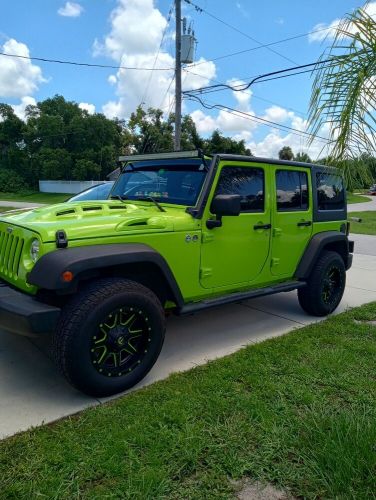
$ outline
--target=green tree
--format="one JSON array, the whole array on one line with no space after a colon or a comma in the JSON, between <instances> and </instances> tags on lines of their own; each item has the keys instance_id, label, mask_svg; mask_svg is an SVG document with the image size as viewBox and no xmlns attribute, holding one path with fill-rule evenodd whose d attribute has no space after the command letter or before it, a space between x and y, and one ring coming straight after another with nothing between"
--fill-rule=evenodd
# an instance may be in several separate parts
<instances>
[{"instance_id":1,"label":"green tree","mask_svg":"<svg viewBox=\"0 0 376 500\"><path fill-rule=\"evenodd\" d=\"M80 175L80 180L105 179L108 173L113 170L118 157L122 151L124 123L119 120L109 120L103 114L97 113L91 116L74 102L66 101L61 95L40 102L35 106L28 106L25 140L30 157L33 171L36 175L40 174L45 180L47 175L51 175L51 179L67 179L74 174L76 179ZM60 165L56 154L52 154L52 150L65 151Z\"/></svg>"},{"instance_id":2,"label":"green tree","mask_svg":"<svg viewBox=\"0 0 376 500\"><path fill-rule=\"evenodd\" d=\"M278 152L279 159L284 160L288 160L290 161L294 159L294 155L292 150L291 147L287 146L285 146Z\"/></svg>"},{"instance_id":3,"label":"green tree","mask_svg":"<svg viewBox=\"0 0 376 500\"><path fill-rule=\"evenodd\" d=\"M304 152L301 152L297 153L294 159L299 162L312 163L312 161L308 154Z\"/></svg>"},{"instance_id":4,"label":"green tree","mask_svg":"<svg viewBox=\"0 0 376 500\"><path fill-rule=\"evenodd\" d=\"M348 162L348 158L357 159L364 153L375 157L376 149L376 122L375 118L376 104L376 24L374 20L363 7L346 16L336 29L336 35L332 45L321 57L319 61L331 59L331 64L320 64L313 84L309 117L309 126L313 134L317 135L324 124L330 124L329 137L331 144L331 163L335 162L345 169L349 184L353 175L367 177L369 174L362 161Z\"/></svg>"},{"instance_id":5,"label":"green tree","mask_svg":"<svg viewBox=\"0 0 376 500\"><path fill-rule=\"evenodd\" d=\"M158 152L168 152L173 151L173 128L171 120L164 120L162 111L158 109L150 108L146 112L140 105L135 112L132 113L128 123L128 127L130 131L130 139L132 152L142 154Z\"/></svg>"},{"instance_id":6,"label":"green tree","mask_svg":"<svg viewBox=\"0 0 376 500\"><path fill-rule=\"evenodd\" d=\"M74 166L72 170L72 178L75 180L80 180L84 179L91 180L95 180L99 179L101 168L98 164L88 159L82 159L76 161Z\"/></svg>"},{"instance_id":7,"label":"green tree","mask_svg":"<svg viewBox=\"0 0 376 500\"><path fill-rule=\"evenodd\" d=\"M67 180L71 179L72 165L72 158L69 152L64 149L58 148L42 147L35 157L35 169L39 174L39 178L45 180Z\"/></svg>"},{"instance_id":8,"label":"green tree","mask_svg":"<svg viewBox=\"0 0 376 500\"><path fill-rule=\"evenodd\" d=\"M245 145L245 141L243 140L238 141L234 139L227 137L223 136L219 131L220 130L215 130L210 138L204 141L204 152L210 154L220 153L224 153L244 155L251 156L252 152Z\"/></svg>"}]
</instances>

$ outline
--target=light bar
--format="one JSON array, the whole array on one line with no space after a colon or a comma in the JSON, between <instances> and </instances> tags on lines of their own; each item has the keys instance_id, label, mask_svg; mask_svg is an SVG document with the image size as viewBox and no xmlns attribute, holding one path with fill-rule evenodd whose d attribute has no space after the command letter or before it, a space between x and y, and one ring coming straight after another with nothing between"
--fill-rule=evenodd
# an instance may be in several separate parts
<instances>
[{"instance_id":1,"label":"light bar","mask_svg":"<svg viewBox=\"0 0 376 500\"><path fill-rule=\"evenodd\" d=\"M177 152L159 153L141 154L125 156L120 156L118 160L121 162L135 161L144 160L172 159L189 158L198 158L202 157L202 153L197 150L192 151L183 151Z\"/></svg>"}]
</instances>

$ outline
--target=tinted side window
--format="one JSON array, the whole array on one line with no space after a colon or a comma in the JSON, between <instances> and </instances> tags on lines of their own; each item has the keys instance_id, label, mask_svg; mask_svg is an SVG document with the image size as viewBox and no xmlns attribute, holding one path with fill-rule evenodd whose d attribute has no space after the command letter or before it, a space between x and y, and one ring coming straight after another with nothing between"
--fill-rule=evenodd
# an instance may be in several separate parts
<instances>
[{"instance_id":1,"label":"tinted side window","mask_svg":"<svg viewBox=\"0 0 376 500\"><path fill-rule=\"evenodd\" d=\"M241 197L241 212L255 212L264 210L264 173L263 169L246 167L224 167L221 172L215 195L222 194L239 194Z\"/></svg>"},{"instance_id":2,"label":"tinted side window","mask_svg":"<svg viewBox=\"0 0 376 500\"><path fill-rule=\"evenodd\" d=\"M316 174L318 209L321 210L340 210L344 209L345 203L345 198L343 181L342 177L328 173L322 172Z\"/></svg>"},{"instance_id":3,"label":"tinted side window","mask_svg":"<svg viewBox=\"0 0 376 500\"><path fill-rule=\"evenodd\" d=\"M298 171L286 170L277 170L276 175L277 211L307 210L309 205L308 192L308 178L307 173Z\"/></svg>"}]
</instances>

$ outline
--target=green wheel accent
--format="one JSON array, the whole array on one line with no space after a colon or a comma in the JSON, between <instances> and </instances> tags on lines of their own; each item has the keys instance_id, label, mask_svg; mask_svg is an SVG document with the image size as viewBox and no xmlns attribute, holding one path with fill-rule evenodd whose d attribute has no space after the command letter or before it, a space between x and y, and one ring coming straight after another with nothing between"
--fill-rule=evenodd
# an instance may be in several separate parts
<instances>
[{"instance_id":1,"label":"green wheel accent","mask_svg":"<svg viewBox=\"0 0 376 500\"><path fill-rule=\"evenodd\" d=\"M341 270L336 266L331 266L328 270L324 279L323 282L322 294L323 302L329 306L336 302L338 294L340 290L341 276Z\"/></svg>"},{"instance_id":2,"label":"green wheel accent","mask_svg":"<svg viewBox=\"0 0 376 500\"><path fill-rule=\"evenodd\" d=\"M138 310L134 313L134 308L128 307L123 307L111 312L106 318L104 318L98 326L98 330L92 337L90 348L91 361L98 372L107 377L123 376L124 372L131 372L135 366L141 364L143 358L147 353L146 344L150 342L149 331L150 329L147 324L147 319L143 310Z\"/></svg>"}]
</instances>

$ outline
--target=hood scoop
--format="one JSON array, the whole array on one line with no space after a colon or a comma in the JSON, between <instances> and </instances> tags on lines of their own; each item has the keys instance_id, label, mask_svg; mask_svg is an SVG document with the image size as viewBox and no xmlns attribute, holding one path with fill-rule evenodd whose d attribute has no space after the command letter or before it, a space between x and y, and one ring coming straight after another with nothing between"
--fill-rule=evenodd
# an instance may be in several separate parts
<instances>
[{"instance_id":1,"label":"hood scoop","mask_svg":"<svg viewBox=\"0 0 376 500\"><path fill-rule=\"evenodd\" d=\"M142 217L138 216L139 217L130 218L118 225L117 228L118 231L127 230L132 228L136 229L140 228L141 229L146 227L150 229L163 229L167 226L165 222L159 218L147 216Z\"/></svg>"},{"instance_id":2,"label":"hood scoop","mask_svg":"<svg viewBox=\"0 0 376 500\"><path fill-rule=\"evenodd\" d=\"M76 210L72 208L73 209L67 209L56 212L56 217L58 217L68 215L75 214L76 212Z\"/></svg>"},{"instance_id":3,"label":"hood scoop","mask_svg":"<svg viewBox=\"0 0 376 500\"><path fill-rule=\"evenodd\" d=\"M99 211L103 210L102 206L83 206L82 209L83 212L95 211Z\"/></svg>"}]
</instances>

